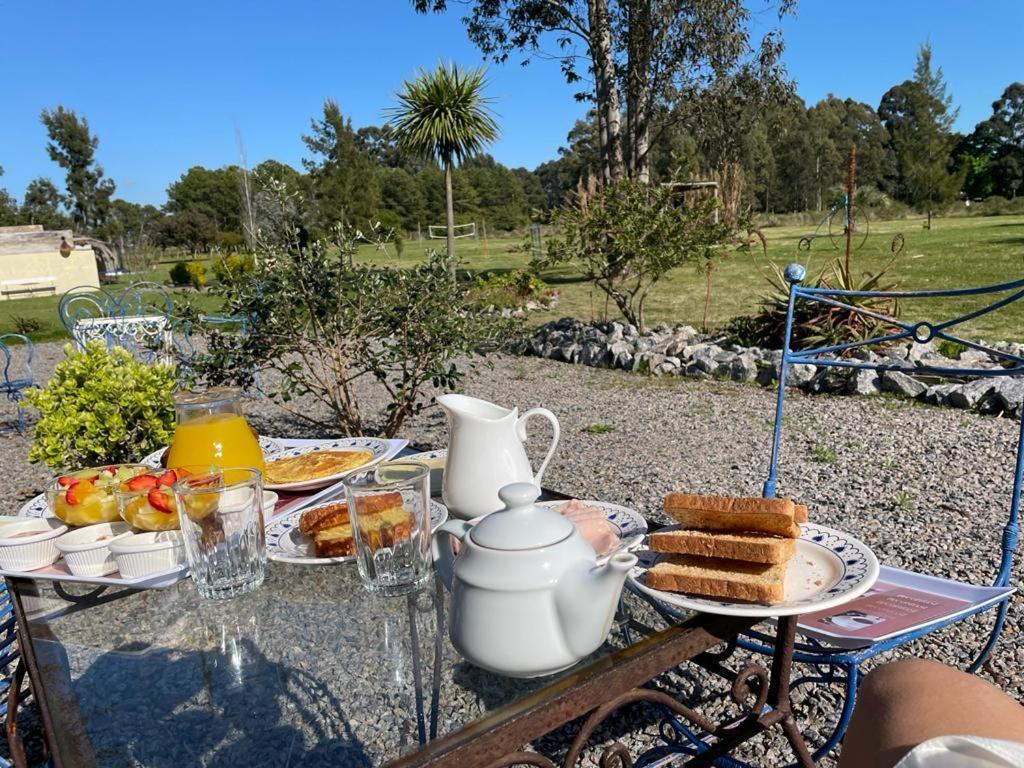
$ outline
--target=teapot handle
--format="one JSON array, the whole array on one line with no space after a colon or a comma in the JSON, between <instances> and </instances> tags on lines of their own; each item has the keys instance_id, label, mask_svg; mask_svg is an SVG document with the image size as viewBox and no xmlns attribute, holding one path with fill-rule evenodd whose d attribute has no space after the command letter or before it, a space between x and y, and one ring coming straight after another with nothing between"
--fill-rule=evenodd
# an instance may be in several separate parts
<instances>
[{"instance_id":1,"label":"teapot handle","mask_svg":"<svg viewBox=\"0 0 1024 768\"><path fill-rule=\"evenodd\" d=\"M472 527L468 521L462 520L448 520L435 530L431 542L432 556L438 573L446 587L451 591L453 582L455 552L452 541L446 540L442 546L440 539L443 535L461 541Z\"/></svg>"},{"instance_id":2,"label":"teapot handle","mask_svg":"<svg viewBox=\"0 0 1024 768\"><path fill-rule=\"evenodd\" d=\"M534 416L539 416L548 420L552 424L553 432L550 446L544 459L534 477L533 482L538 488L542 488L542 477L557 447L560 436L560 426L557 417L549 410L545 408L535 408L524 412L516 422L516 434L523 443L527 438L527 420Z\"/></svg>"}]
</instances>

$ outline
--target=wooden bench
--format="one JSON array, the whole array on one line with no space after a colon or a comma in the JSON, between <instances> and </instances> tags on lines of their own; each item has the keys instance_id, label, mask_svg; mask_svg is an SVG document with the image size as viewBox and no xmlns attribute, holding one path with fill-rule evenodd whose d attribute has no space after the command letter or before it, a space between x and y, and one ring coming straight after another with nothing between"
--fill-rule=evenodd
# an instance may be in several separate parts
<instances>
[{"instance_id":1,"label":"wooden bench","mask_svg":"<svg viewBox=\"0 0 1024 768\"><path fill-rule=\"evenodd\" d=\"M55 295L56 289L56 278L47 276L45 277L33 277L0 281L0 293L8 296L21 293L34 293L38 291L52 291Z\"/></svg>"}]
</instances>

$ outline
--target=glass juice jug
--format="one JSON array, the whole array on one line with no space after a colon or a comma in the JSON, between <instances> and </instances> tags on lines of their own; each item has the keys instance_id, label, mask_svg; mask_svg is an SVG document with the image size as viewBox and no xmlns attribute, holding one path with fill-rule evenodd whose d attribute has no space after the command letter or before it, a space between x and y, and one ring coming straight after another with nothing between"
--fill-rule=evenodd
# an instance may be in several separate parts
<instances>
[{"instance_id":1,"label":"glass juice jug","mask_svg":"<svg viewBox=\"0 0 1024 768\"><path fill-rule=\"evenodd\" d=\"M231 387L217 387L201 392L176 392L173 397L176 414L176 430L167 455L167 467L171 469L192 465L228 467L250 467L265 472L264 458L256 436L248 425L242 412L240 400L241 390Z\"/></svg>"}]
</instances>

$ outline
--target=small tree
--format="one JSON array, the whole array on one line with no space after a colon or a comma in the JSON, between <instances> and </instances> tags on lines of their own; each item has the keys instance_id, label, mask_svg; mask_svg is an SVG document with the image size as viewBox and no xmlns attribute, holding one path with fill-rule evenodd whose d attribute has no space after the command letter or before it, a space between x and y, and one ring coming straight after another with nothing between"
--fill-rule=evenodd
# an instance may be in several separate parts
<instances>
[{"instance_id":1,"label":"small tree","mask_svg":"<svg viewBox=\"0 0 1024 768\"><path fill-rule=\"evenodd\" d=\"M399 106L391 110L390 125L398 139L399 149L413 155L437 160L443 168L446 194L447 255L450 278L455 281L454 236L454 208L452 178L453 165L480 151L497 138L499 130L483 92L486 82L483 68L463 70L451 63L440 65L432 72L421 70L413 81L406 81L398 94Z\"/></svg>"},{"instance_id":2,"label":"small tree","mask_svg":"<svg viewBox=\"0 0 1024 768\"><path fill-rule=\"evenodd\" d=\"M921 46L916 65L914 79L894 87L884 95L879 108L879 114L889 131L899 170L901 190L909 203L927 215L927 228L931 228L934 209L952 201L962 186L967 169L951 170L950 157L957 140L952 128L958 113L952 106L952 97L948 94L941 68L931 69L931 47L926 43Z\"/></svg>"},{"instance_id":3,"label":"small tree","mask_svg":"<svg viewBox=\"0 0 1024 768\"><path fill-rule=\"evenodd\" d=\"M603 291L616 305L627 321L641 328L645 328L645 305L651 289L672 269L688 264L704 269L717 252L715 246L722 244L730 234L731 228L714 220L716 201L712 199L690 204L682 200L668 185L653 186L634 180L624 180L599 190L582 190L577 193L575 203L556 212L555 223L563 228L563 236L549 241L548 254L539 266L572 262L581 265L585 277Z\"/></svg>"},{"instance_id":4,"label":"small tree","mask_svg":"<svg viewBox=\"0 0 1024 768\"><path fill-rule=\"evenodd\" d=\"M482 346L507 338L516 324L475 306L466 289L450 281L443 260L434 258L412 270L352 263L357 247L369 238L345 225L338 225L330 237L300 248L295 231L261 242L285 244L264 246L254 269L221 286L225 313L248 318L248 331L243 335L210 330L205 352L189 362L197 377L208 382L251 385L256 369L274 373L262 379L264 393L295 417L345 435L361 435L369 428L365 401L372 383L386 394L386 405L373 424L385 436L395 436L406 420L429 404L428 384L441 389L453 388L463 376L458 361L474 355ZM297 397L308 397L325 409L327 417L308 406L295 403Z\"/></svg>"}]
</instances>

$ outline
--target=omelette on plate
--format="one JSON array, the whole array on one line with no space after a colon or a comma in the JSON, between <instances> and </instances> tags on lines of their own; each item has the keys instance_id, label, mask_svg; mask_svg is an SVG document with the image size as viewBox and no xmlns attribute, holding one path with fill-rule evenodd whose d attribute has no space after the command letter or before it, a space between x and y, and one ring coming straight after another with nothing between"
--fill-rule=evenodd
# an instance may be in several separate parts
<instances>
[{"instance_id":1,"label":"omelette on plate","mask_svg":"<svg viewBox=\"0 0 1024 768\"><path fill-rule=\"evenodd\" d=\"M268 483L279 485L316 480L359 468L372 460L372 452L360 450L325 450L323 451L314 451L287 458L278 459L267 462L265 475Z\"/></svg>"}]
</instances>

